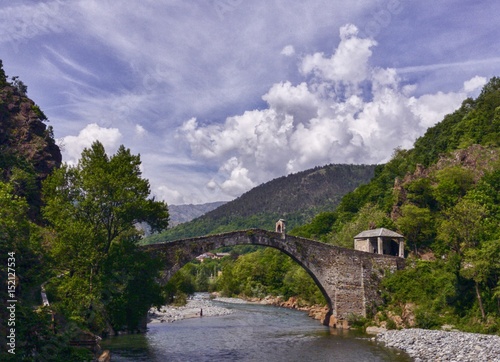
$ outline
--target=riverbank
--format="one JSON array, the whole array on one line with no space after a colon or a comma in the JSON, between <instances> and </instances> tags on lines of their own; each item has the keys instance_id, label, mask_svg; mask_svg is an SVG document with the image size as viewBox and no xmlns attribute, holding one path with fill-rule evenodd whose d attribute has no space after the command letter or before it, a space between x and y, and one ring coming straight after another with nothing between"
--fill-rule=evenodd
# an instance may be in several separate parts
<instances>
[{"instance_id":1,"label":"riverbank","mask_svg":"<svg viewBox=\"0 0 500 362\"><path fill-rule=\"evenodd\" d=\"M198 298L196 299L190 299L185 306L173 306L169 305L163 306L159 309L153 308L148 312L148 323L171 323L182 319L193 318L217 316L227 315L232 313L232 310L230 309L215 305L211 300L207 299Z\"/></svg>"},{"instance_id":2,"label":"riverbank","mask_svg":"<svg viewBox=\"0 0 500 362\"><path fill-rule=\"evenodd\" d=\"M376 338L377 341L383 342L386 346L403 350L418 362L431 361L454 361L458 362L462 361L475 362L500 362L500 336L461 332L442 331L418 329L404 329L402 330L391 330L379 333Z\"/></svg>"},{"instance_id":3,"label":"riverbank","mask_svg":"<svg viewBox=\"0 0 500 362\"><path fill-rule=\"evenodd\" d=\"M300 310L308 313L309 317L318 320L323 323L327 314L329 310L327 306L317 305L307 305L299 299L295 297L291 297L287 300L284 300L280 297L271 296L267 296L264 298L251 298L245 299L246 302L266 305L270 305L278 307ZM215 300L221 299L220 297Z\"/></svg>"}]
</instances>

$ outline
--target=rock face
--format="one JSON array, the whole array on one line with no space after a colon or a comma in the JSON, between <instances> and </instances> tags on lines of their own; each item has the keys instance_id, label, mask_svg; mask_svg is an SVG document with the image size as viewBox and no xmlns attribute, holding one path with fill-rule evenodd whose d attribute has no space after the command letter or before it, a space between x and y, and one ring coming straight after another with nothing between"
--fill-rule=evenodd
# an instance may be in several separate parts
<instances>
[{"instance_id":1,"label":"rock face","mask_svg":"<svg viewBox=\"0 0 500 362\"><path fill-rule=\"evenodd\" d=\"M40 207L41 201L40 195L41 183L53 170L61 165L62 158L60 150L53 139L52 129L45 124L47 118L36 104L26 96L25 91L19 85L8 83L0 61L0 163L1 169L0 180L7 181L14 181L17 195L25 196L34 213Z\"/></svg>"},{"instance_id":2,"label":"rock face","mask_svg":"<svg viewBox=\"0 0 500 362\"><path fill-rule=\"evenodd\" d=\"M454 332L430 330L418 329L406 329L402 330L393 330L380 333L377 337L378 341L385 343L386 346L396 348L403 350L417 361L470 361L468 362L481 361L500 362L500 336L476 334L474 333Z\"/></svg>"}]
</instances>

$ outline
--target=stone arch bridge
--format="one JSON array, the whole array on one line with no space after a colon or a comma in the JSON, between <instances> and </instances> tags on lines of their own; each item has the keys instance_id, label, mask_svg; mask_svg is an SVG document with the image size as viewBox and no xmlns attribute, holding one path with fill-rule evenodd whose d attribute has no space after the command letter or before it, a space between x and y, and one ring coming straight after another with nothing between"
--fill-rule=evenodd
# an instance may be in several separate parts
<instances>
[{"instance_id":1,"label":"stone arch bridge","mask_svg":"<svg viewBox=\"0 0 500 362\"><path fill-rule=\"evenodd\" d=\"M375 254L339 247L316 241L258 229L252 229L243 231L232 232L208 236L147 245L140 248L153 256L161 259L164 264L164 269L162 283L166 283L176 272L186 264L200 255L221 247L249 244L271 247L281 251L289 256L305 269L319 287L327 302L330 310L324 323L333 327L341 327L349 314L365 316L373 312L381 300L378 290L379 282L386 272L404 268L404 259L395 256Z\"/></svg>"}]
</instances>

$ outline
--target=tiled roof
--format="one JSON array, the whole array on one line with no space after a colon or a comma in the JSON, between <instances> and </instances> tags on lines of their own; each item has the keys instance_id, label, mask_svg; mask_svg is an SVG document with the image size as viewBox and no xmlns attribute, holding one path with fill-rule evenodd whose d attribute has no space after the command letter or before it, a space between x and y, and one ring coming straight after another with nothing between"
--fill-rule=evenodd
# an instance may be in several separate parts
<instances>
[{"instance_id":1,"label":"tiled roof","mask_svg":"<svg viewBox=\"0 0 500 362\"><path fill-rule=\"evenodd\" d=\"M404 236L397 233L393 231L383 228L379 228L377 229L367 230L360 233L353 238L356 239L361 239L373 237L377 237L382 236L380 237L400 238L404 238Z\"/></svg>"}]
</instances>

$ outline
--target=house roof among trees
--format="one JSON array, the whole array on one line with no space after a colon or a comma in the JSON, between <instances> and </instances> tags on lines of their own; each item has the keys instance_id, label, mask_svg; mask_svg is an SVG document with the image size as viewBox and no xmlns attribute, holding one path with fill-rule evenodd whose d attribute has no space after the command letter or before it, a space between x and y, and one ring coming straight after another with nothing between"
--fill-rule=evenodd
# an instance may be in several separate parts
<instances>
[{"instance_id":1,"label":"house roof among trees","mask_svg":"<svg viewBox=\"0 0 500 362\"><path fill-rule=\"evenodd\" d=\"M360 233L353 238L356 239L364 239L372 237L381 237L400 238L404 238L404 236L385 228L376 228L378 229L367 230Z\"/></svg>"}]
</instances>

